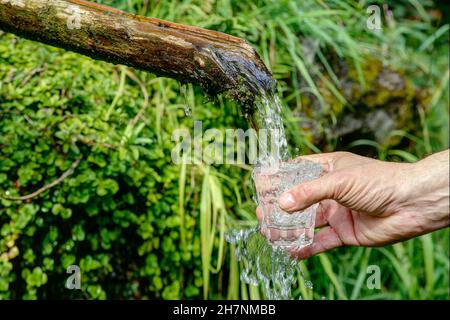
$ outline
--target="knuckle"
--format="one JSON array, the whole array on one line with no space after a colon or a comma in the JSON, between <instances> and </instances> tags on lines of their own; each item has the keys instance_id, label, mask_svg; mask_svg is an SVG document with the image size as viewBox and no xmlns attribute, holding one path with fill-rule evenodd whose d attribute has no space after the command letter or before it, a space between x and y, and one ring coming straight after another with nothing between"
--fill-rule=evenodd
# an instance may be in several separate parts
<instances>
[{"instance_id":1,"label":"knuckle","mask_svg":"<svg viewBox=\"0 0 450 320\"><path fill-rule=\"evenodd\" d=\"M350 155L351 157L351 153L344 151L338 151L333 153L333 156L330 157L328 163L329 161L329 171L332 172L333 172L339 169L339 165L343 160L344 159L349 157Z\"/></svg>"},{"instance_id":2,"label":"knuckle","mask_svg":"<svg viewBox=\"0 0 450 320\"><path fill-rule=\"evenodd\" d=\"M330 194L330 196L334 199L339 199L342 194L344 194L346 189L349 184L349 181L351 181L351 176L349 173L345 172L336 172L336 173L332 175L333 176L329 178L332 180L330 184L331 186L329 190Z\"/></svg>"},{"instance_id":3,"label":"knuckle","mask_svg":"<svg viewBox=\"0 0 450 320\"><path fill-rule=\"evenodd\" d=\"M334 153L339 157L343 157L353 155L349 152L345 151L338 151Z\"/></svg>"},{"instance_id":4,"label":"knuckle","mask_svg":"<svg viewBox=\"0 0 450 320\"><path fill-rule=\"evenodd\" d=\"M313 188L311 184L307 183L304 183L300 189L302 196L304 199L305 200L310 199L313 195Z\"/></svg>"},{"instance_id":5,"label":"knuckle","mask_svg":"<svg viewBox=\"0 0 450 320\"><path fill-rule=\"evenodd\" d=\"M308 199L312 199L311 198L313 194L313 190L310 184L306 183L304 183L300 185L295 189L294 197L296 201L301 203L308 202Z\"/></svg>"},{"instance_id":6,"label":"knuckle","mask_svg":"<svg viewBox=\"0 0 450 320\"><path fill-rule=\"evenodd\" d=\"M335 151L334 161L338 161L340 159L348 158L353 156L353 154L349 152L345 151L337 151L336 153Z\"/></svg>"}]
</instances>

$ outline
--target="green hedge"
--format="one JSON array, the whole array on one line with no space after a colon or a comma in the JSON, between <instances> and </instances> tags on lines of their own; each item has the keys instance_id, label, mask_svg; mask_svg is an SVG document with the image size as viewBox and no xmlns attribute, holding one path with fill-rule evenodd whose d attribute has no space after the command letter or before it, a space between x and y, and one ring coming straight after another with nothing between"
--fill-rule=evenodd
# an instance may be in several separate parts
<instances>
[{"instance_id":1,"label":"green hedge","mask_svg":"<svg viewBox=\"0 0 450 320\"><path fill-rule=\"evenodd\" d=\"M152 84L144 87L150 97L144 116L134 126L132 120L144 105L143 94L139 85L132 79L136 73L74 54L10 36L2 35L0 45L0 107L0 192L13 196L26 195L54 181L62 174L81 156L80 162L72 174L59 185L30 200L22 201L1 200L0 217L0 298L44 298L48 297L99 298L158 298L171 299L200 297L203 278L200 263L200 243L197 223L199 210L189 210L195 204L191 201L181 205L186 212L183 219L186 244L184 252L180 250L180 206L179 202L180 166L172 164L171 153L174 144L171 140L172 131L180 126L192 129L193 118L186 117L184 109L188 99L196 99L195 103L202 105L201 94L195 95L189 86L186 95L180 96L179 84L172 80L158 79L148 74L138 73L138 81ZM217 127L228 125L235 127L238 109L233 106L225 108L207 102L203 111L196 112L196 119L205 117L205 124ZM82 272L82 292L65 290L66 268L73 264L79 265ZM188 181L185 192L197 194L199 188Z\"/></svg>"}]
</instances>

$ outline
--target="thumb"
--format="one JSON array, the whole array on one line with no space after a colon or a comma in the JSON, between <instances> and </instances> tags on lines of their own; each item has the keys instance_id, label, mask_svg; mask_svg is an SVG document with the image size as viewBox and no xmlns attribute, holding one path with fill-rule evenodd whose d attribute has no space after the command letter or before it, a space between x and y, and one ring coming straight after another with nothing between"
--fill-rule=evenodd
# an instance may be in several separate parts
<instances>
[{"instance_id":1,"label":"thumb","mask_svg":"<svg viewBox=\"0 0 450 320\"><path fill-rule=\"evenodd\" d=\"M338 200L338 190L340 190L343 183L343 181L338 173L329 173L317 179L305 182L298 185L281 195L279 202L281 209L290 212L302 210L314 204L326 199L331 199Z\"/></svg>"}]
</instances>

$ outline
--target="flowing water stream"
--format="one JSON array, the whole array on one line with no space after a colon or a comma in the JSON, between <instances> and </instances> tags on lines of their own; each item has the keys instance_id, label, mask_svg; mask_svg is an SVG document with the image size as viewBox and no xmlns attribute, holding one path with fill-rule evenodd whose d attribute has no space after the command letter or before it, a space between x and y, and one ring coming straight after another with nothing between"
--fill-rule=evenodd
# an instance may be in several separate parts
<instances>
[{"instance_id":1,"label":"flowing water stream","mask_svg":"<svg viewBox=\"0 0 450 320\"><path fill-rule=\"evenodd\" d=\"M298 281L297 273L303 278L303 274L299 266L299 262L292 258L282 249L272 247L265 238L261 235L259 226L250 228L230 231L226 235L226 240L235 245L235 255L243 267L240 277L244 282L261 288L265 297L269 299L280 300L293 299L292 288ZM255 112L256 122L260 130L264 129L268 136L263 139L259 135L259 154L258 165L276 168L281 161L287 160L290 156L281 113L282 107L279 97L275 94L268 94L263 92L255 102ZM303 281L307 288L312 289L313 285L309 280Z\"/></svg>"},{"instance_id":2,"label":"flowing water stream","mask_svg":"<svg viewBox=\"0 0 450 320\"><path fill-rule=\"evenodd\" d=\"M218 50L213 50L212 55L225 74L233 79L241 79L238 82L244 89L243 97L252 96L253 110L247 116L253 127L258 133L258 151L257 166L264 167L276 170L282 161L287 161L290 157L282 116L282 104L276 92L276 82L264 65L244 60L232 54ZM227 233L226 240L235 245L237 258L244 267L241 271L241 280L252 285L259 285L263 291L264 296L269 299L292 299L292 288L298 280L296 276L298 272L303 277L298 261L294 260L281 249L273 248L260 233L259 226L247 229L232 230ZM312 288L312 282L305 280L305 287ZM186 116L190 114L190 109L185 109Z\"/></svg>"},{"instance_id":3,"label":"flowing water stream","mask_svg":"<svg viewBox=\"0 0 450 320\"><path fill-rule=\"evenodd\" d=\"M277 94L271 93L263 92L255 100L254 122L254 126L258 127L259 153L259 157L256 162L260 165L270 167L277 167L281 161L287 161L290 157L285 130L284 128L282 114L282 105L280 99Z\"/></svg>"}]
</instances>

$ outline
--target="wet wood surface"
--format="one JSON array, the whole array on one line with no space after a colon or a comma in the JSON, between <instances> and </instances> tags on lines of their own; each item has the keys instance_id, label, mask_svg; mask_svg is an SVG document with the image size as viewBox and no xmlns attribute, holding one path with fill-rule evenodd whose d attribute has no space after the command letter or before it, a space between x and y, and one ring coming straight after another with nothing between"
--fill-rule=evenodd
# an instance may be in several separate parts
<instances>
[{"instance_id":1,"label":"wet wood surface","mask_svg":"<svg viewBox=\"0 0 450 320\"><path fill-rule=\"evenodd\" d=\"M262 90L273 90L274 82L269 72L254 49L245 40L218 32L157 19L134 15L106 6L82 0L2 0L0 4L0 29L26 38L69 50L97 59L117 64L122 64L164 76L199 85L211 94L226 92L233 97L245 102L251 100L253 96Z\"/></svg>"}]
</instances>

